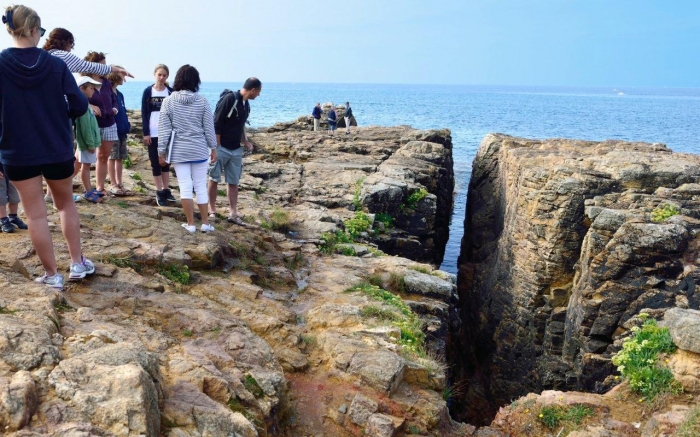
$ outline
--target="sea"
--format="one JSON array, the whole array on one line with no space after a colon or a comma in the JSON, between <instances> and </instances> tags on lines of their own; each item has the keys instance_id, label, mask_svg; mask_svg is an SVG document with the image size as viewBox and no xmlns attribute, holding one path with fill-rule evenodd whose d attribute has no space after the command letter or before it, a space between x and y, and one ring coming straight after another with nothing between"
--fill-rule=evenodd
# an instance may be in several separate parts
<instances>
[{"instance_id":1,"label":"sea","mask_svg":"<svg viewBox=\"0 0 700 437\"><path fill-rule=\"evenodd\" d=\"M384 126L407 125L420 129L450 128L452 135L455 178L455 201L450 227L450 235L441 269L456 274L466 205L466 197L473 159L480 143L486 134L496 132L529 138L570 138L590 140L614 139L663 143L676 152L700 153L700 88L577 87L489 86L448 85L362 84L264 83L262 93L251 105L250 123L254 127L270 126L277 122L294 120L301 115L310 114L316 102L342 104L349 100L359 126L375 125ZM139 110L142 92L150 83L130 81L121 87L127 108ZM202 83L200 91L214 107L221 91L227 88L234 90L241 87L242 81L233 83Z\"/></svg>"}]
</instances>

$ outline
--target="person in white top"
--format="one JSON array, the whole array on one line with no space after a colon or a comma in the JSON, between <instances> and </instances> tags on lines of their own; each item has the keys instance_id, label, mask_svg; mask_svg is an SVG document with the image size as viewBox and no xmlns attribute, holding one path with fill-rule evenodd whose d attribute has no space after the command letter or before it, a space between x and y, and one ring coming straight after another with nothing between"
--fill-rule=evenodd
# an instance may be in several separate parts
<instances>
[{"instance_id":1,"label":"person in white top","mask_svg":"<svg viewBox=\"0 0 700 437\"><path fill-rule=\"evenodd\" d=\"M169 188L169 174L170 164L160 165L158 157L158 130L159 116L163 100L170 95L173 91L169 86L167 82L169 74L169 70L167 66L163 64L158 64L154 70L155 83L144 90L142 98L142 106L143 142L147 147L156 189L156 203L160 206L166 206L168 201L172 202L176 201Z\"/></svg>"}]
</instances>

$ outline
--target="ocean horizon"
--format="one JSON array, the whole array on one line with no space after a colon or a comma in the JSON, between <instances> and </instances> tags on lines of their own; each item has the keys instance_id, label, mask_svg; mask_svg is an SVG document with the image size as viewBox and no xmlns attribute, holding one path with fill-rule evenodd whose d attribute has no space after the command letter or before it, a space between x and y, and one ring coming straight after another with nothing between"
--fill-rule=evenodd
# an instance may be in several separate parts
<instances>
[{"instance_id":1,"label":"ocean horizon","mask_svg":"<svg viewBox=\"0 0 700 437\"><path fill-rule=\"evenodd\" d=\"M450 227L450 235L441 269L456 273L464 220L466 196L474 156L482 139L489 133L496 132L527 138L568 138L598 141L609 139L663 143L676 152L700 154L700 88L641 87L507 86L473 85L299 83L263 83L262 93L251 105L251 127L270 126L278 122L289 121L310 113L316 102L342 104L349 100L359 126L377 125L382 126L409 125L418 129L450 129L452 133L455 180L455 201ZM129 81L120 87L128 109L140 109L142 91L153 82ZM199 93L207 98L213 109L223 89L240 89L242 82L203 82Z\"/></svg>"}]
</instances>

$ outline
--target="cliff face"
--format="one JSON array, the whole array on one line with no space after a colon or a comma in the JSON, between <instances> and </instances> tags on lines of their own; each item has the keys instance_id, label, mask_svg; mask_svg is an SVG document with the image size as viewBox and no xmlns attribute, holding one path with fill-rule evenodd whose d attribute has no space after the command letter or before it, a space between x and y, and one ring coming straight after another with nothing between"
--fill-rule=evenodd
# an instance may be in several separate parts
<instances>
[{"instance_id":1,"label":"cliff face","mask_svg":"<svg viewBox=\"0 0 700 437\"><path fill-rule=\"evenodd\" d=\"M629 328L625 323L643 308L698 307L700 296L694 292L699 279L696 267L700 157L676 154L660 144L558 140L536 141L491 134L484 139L477 154L470 183L458 278L462 329L452 338L451 355L458 363L455 379L468 381L468 389L453 412L473 423L483 423L491 418L496 408L527 392L554 389L602 390L612 369L609 358L616 350L615 339ZM652 210L665 204L675 205L681 213L658 224L650 219Z\"/></svg>"}]
</instances>

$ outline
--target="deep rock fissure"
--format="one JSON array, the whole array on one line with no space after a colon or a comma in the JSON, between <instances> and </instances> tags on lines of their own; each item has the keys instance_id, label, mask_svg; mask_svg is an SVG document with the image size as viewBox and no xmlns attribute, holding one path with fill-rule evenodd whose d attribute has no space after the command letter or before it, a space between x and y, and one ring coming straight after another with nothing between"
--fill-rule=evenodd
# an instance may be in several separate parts
<instances>
[{"instance_id":1,"label":"deep rock fissure","mask_svg":"<svg viewBox=\"0 0 700 437\"><path fill-rule=\"evenodd\" d=\"M611 356L619 349L620 339L631 327L627 322L641 311L661 311L674 306L697 308L700 298L695 292L698 223L697 210L700 175L697 156L674 154L663 145L614 141L530 140L495 134L485 137L476 156L467 198L464 236L458 262L459 326L450 330L448 346L452 385L459 388L450 406L453 418L477 425L488 425L499 408L530 392L552 389L605 392L613 385ZM662 223L651 222L650 213L658 205L669 202L677 205L682 213Z\"/></svg>"}]
</instances>

